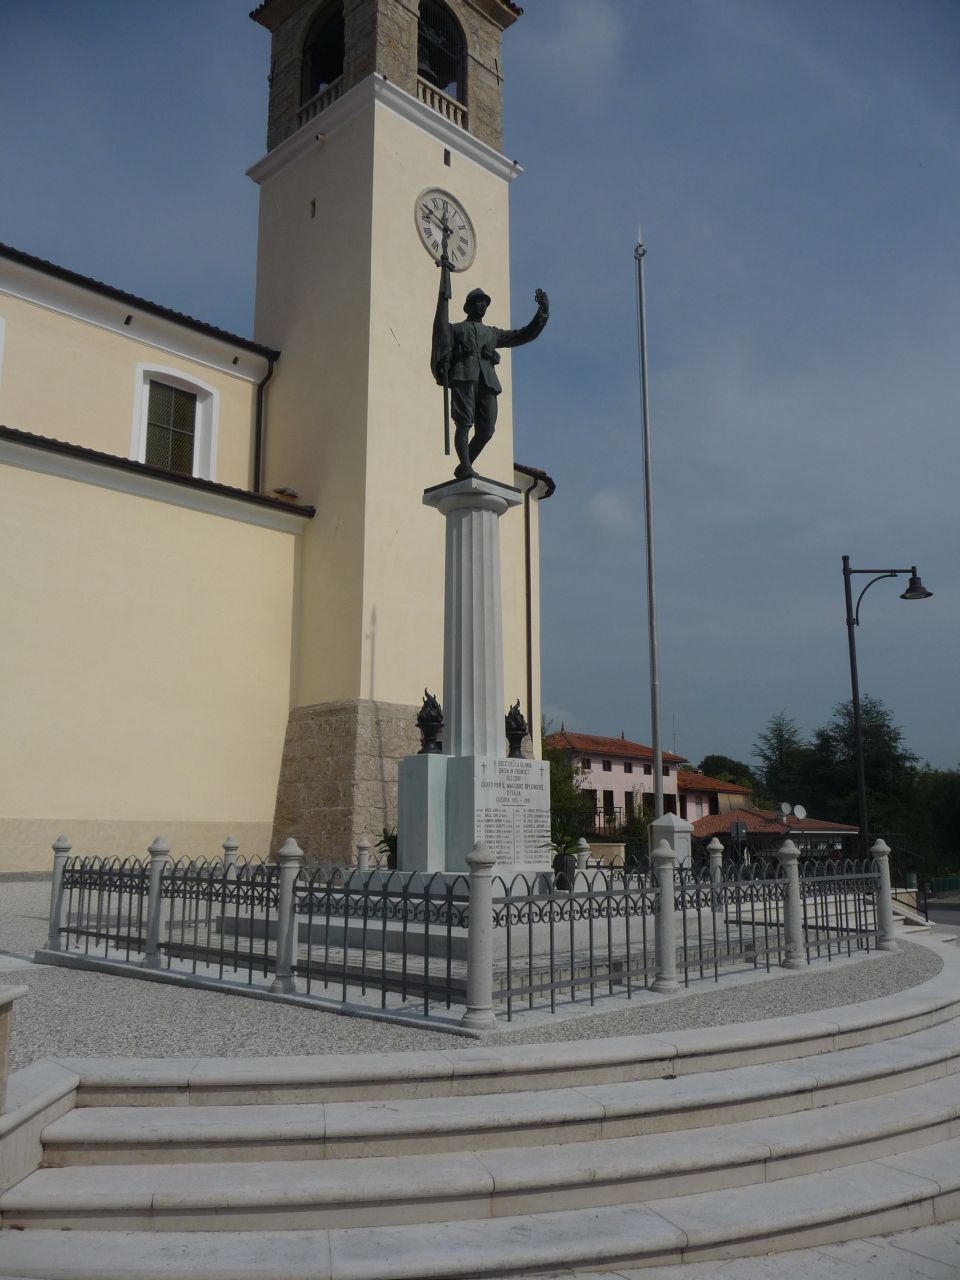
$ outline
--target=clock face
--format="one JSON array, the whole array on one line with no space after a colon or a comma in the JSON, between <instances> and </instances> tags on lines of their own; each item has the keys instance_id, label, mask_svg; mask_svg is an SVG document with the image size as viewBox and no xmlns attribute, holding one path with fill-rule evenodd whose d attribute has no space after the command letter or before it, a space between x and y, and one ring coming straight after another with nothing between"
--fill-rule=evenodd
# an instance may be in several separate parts
<instances>
[{"instance_id":1,"label":"clock face","mask_svg":"<svg viewBox=\"0 0 960 1280\"><path fill-rule=\"evenodd\" d=\"M416 226L423 245L435 261L439 261L442 253L442 228L445 215L449 227L448 254L453 271L464 271L472 265L476 250L476 236L469 216L461 203L446 191L436 188L428 188L418 196L415 207Z\"/></svg>"}]
</instances>

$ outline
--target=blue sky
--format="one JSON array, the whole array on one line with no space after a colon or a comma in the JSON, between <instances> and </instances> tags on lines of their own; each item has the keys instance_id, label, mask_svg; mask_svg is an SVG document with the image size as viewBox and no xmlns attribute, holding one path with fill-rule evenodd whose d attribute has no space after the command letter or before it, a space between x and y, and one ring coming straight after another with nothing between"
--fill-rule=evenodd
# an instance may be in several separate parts
<instances>
[{"instance_id":1,"label":"blue sky","mask_svg":"<svg viewBox=\"0 0 960 1280\"><path fill-rule=\"evenodd\" d=\"M511 191L513 315L525 320L534 286L548 288L553 312L548 332L515 363L516 456L553 474L558 492L543 508L543 684L548 715L577 730L650 740L633 247L639 221L645 232L664 741L695 760L713 750L747 759L758 731L782 708L812 732L849 693L840 555L863 567L919 567L934 599L907 606L894 582L877 583L864 602L858 639L862 690L886 701L915 752L946 768L959 764L957 686L960 349L960 76L960 7L952 0L527 0L525 16L505 35L506 152L526 169ZM0 240L247 335L252 327L257 191L243 173L264 151L268 37L237 0L0 0L4 36L0 52Z\"/></svg>"}]
</instances>

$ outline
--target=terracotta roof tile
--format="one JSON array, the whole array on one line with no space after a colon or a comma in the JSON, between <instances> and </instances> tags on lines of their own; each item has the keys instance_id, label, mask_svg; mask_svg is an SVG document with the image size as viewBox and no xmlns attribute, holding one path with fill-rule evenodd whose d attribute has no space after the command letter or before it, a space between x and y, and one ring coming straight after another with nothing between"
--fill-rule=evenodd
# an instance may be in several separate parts
<instances>
[{"instance_id":1,"label":"terracotta roof tile","mask_svg":"<svg viewBox=\"0 0 960 1280\"><path fill-rule=\"evenodd\" d=\"M633 759L641 759L649 761L653 759L653 751L651 747L621 738L611 738L562 730L548 736L545 741L548 745L577 752L603 756L614 756ZM686 763L686 757L668 752L663 752L663 761L671 763Z\"/></svg>"},{"instance_id":2,"label":"terracotta roof tile","mask_svg":"<svg viewBox=\"0 0 960 1280\"><path fill-rule=\"evenodd\" d=\"M798 832L807 834L820 833L857 833L858 827L807 817L801 820L792 817L785 823L782 813L750 807L744 807L723 814L706 816L693 822L694 836L698 838L708 838L715 835L728 834L732 823L739 821L746 825L748 835L787 836Z\"/></svg>"},{"instance_id":3,"label":"terracotta roof tile","mask_svg":"<svg viewBox=\"0 0 960 1280\"><path fill-rule=\"evenodd\" d=\"M678 790L687 791L719 792L746 795L751 795L753 790L750 786L733 783L709 777L697 771L677 770Z\"/></svg>"}]
</instances>

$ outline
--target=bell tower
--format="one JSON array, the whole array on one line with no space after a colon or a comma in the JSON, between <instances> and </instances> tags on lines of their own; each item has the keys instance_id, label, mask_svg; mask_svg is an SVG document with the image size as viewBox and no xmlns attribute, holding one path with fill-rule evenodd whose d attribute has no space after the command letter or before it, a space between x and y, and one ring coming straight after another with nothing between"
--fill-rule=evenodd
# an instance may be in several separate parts
<instances>
[{"instance_id":1,"label":"bell tower","mask_svg":"<svg viewBox=\"0 0 960 1280\"><path fill-rule=\"evenodd\" d=\"M274 845L293 834L310 855L344 858L361 833L375 838L396 821L396 762L419 749L414 719L426 687L440 695L443 658L443 546L422 491L451 477L455 459L444 455L442 395L430 375L431 332L440 274L416 219L425 192L449 193L472 231L471 253L454 275L451 314L457 316L468 291L481 285L491 297L491 323L509 328L508 187L520 170L502 154L502 35L522 13L510 0L267 0L250 15L272 34L267 153L249 172L261 189L255 337L282 353L267 390L261 474L256 481L263 490L291 489L318 511L303 539L298 572L291 706L274 823ZM539 653L535 499L503 519L502 540L506 689L511 703L521 695L530 724L539 725ZM483 473L506 484L515 484L509 362L505 357L497 432L483 455ZM527 471L519 488L543 495Z\"/></svg>"}]
</instances>

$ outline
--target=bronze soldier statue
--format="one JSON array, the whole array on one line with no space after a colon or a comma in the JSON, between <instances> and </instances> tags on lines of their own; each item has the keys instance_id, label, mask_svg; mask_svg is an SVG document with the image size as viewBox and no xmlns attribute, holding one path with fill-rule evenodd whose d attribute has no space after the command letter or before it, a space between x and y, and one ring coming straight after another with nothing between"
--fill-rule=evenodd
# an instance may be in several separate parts
<instances>
[{"instance_id":1,"label":"bronze soldier statue","mask_svg":"<svg viewBox=\"0 0 960 1280\"><path fill-rule=\"evenodd\" d=\"M519 346L533 341L545 327L549 314L549 300L542 288L535 291L538 309L532 320L521 329L504 330L483 323L491 299L481 288L469 291L464 304L466 321L450 324L447 312L449 283L442 280L433 333L432 369L437 383L450 391L452 416L455 424L454 447L458 460L454 475L458 479L476 475L473 463L494 434L497 415L497 400L502 388L495 369L500 360L497 349Z\"/></svg>"}]
</instances>

